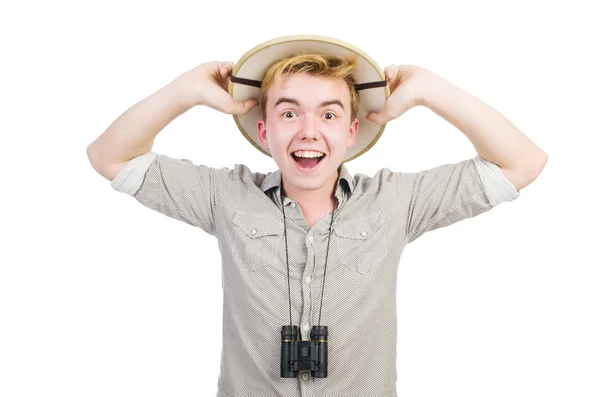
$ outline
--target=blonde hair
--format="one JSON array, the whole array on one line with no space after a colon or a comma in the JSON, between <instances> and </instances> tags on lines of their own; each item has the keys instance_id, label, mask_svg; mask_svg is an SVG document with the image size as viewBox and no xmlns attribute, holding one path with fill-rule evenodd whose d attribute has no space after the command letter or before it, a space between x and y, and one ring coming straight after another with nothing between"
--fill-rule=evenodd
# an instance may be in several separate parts
<instances>
[{"instance_id":1,"label":"blonde hair","mask_svg":"<svg viewBox=\"0 0 600 397\"><path fill-rule=\"evenodd\" d=\"M290 57L282 59L269 66L262 81L259 97L259 102L263 117L266 121L267 90L284 74L307 73L317 76L344 80L348 86L350 91L351 115L351 121L355 119L358 109L358 94L355 88L355 82L353 74L357 65L357 58L344 58L335 56L313 53L308 54L298 53Z\"/></svg>"}]
</instances>

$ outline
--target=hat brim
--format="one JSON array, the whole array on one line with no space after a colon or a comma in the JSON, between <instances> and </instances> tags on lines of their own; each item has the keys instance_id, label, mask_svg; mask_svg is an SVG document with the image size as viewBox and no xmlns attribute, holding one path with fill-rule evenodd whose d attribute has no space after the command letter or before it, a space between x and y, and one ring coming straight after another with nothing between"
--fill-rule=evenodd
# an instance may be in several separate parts
<instances>
[{"instance_id":1,"label":"hat brim","mask_svg":"<svg viewBox=\"0 0 600 397\"><path fill-rule=\"evenodd\" d=\"M354 78L357 84L386 81L385 74L377 64L366 54L358 48L340 40L324 36L310 35L281 36L256 46L244 54L236 64L230 74L234 77L257 81L261 81L270 65L279 60L293 55L297 53L320 53L342 57L355 56L358 62L354 74ZM368 113L381 111L390 94L388 85L379 87L357 90L359 102L357 117L359 121L359 128L355 144L347 150L343 162L351 161L368 151L379 139L385 128L385 124L381 126L366 119ZM257 122L263 117L259 106L255 106L247 115L233 115L236 124L246 139L255 147L267 156L272 157L261 145L257 138ZM243 102L250 99L258 100L260 88L252 85L236 83L229 81L229 92L236 102Z\"/></svg>"}]
</instances>

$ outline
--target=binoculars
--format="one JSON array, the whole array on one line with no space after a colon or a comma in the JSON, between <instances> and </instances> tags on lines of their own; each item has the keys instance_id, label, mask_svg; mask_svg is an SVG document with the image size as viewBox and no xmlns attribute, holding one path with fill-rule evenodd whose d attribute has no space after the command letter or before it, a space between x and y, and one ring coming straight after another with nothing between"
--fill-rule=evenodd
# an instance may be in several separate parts
<instances>
[{"instance_id":1,"label":"binoculars","mask_svg":"<svg viewBox=\"0 0 600 397\"><path fill-rule=\"evenodd\" d=\"M320 378L327 378L327 341L328 331L327 326L313 326L310 333L310 341L302 341L300 332L298 326L284 325L281 332L282 337L281 352L281 377L286 378L290 378L297 377L300 370L311 370L311 377Z\"/></svg>"}]
</instances>

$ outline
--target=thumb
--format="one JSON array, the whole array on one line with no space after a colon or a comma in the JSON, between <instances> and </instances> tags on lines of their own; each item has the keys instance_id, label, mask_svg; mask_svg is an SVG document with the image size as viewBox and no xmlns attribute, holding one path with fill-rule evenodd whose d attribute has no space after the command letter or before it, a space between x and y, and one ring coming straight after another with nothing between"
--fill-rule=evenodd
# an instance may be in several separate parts
<instances>
[{"instance_id":1,"label":"thumb","mask_svg":"<svg viewBox=\"0 0 600 397\"><path fill-rule=\"evenodd\" d=\"M388 122L391 118L386 113L386 109L384 109L380 112L371 112L367 114L366 119L375 123L379 125L382 125Z\"/></svg>"},{"instance_id":2,"label":"thumb","mask_svg":"<svg viewBox=\"0 0 600 397\"><path fill-rule=\"evenodd\" d=\"M258 101L256 100L251 99L243 102L234 102L233 106L230 113L233 115L245 115L253 108L258 105Z\"/></svg>"}]
</instances>

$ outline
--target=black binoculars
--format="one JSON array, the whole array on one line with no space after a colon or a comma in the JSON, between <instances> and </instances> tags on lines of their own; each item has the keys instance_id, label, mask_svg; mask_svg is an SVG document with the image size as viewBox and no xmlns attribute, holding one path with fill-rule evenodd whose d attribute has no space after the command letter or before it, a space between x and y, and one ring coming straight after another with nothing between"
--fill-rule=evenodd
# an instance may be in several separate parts
<instances>
[{"instance_id":1,"label":"black binoculars","mask_svg":"<svg viewBox=\"0 0 600 397\"><path fill-rule=\"evenodd\" d=\"M300 332L297 325L283 325L281 333L282 337L281 354L281 377L286 378L290 378L297 377L300 370L311 370L311 377L320 378L327 378L327 339L328 333L327 326L313 326L310 333L311 341L302 341Z\"/></svg>"}]
</instances>

